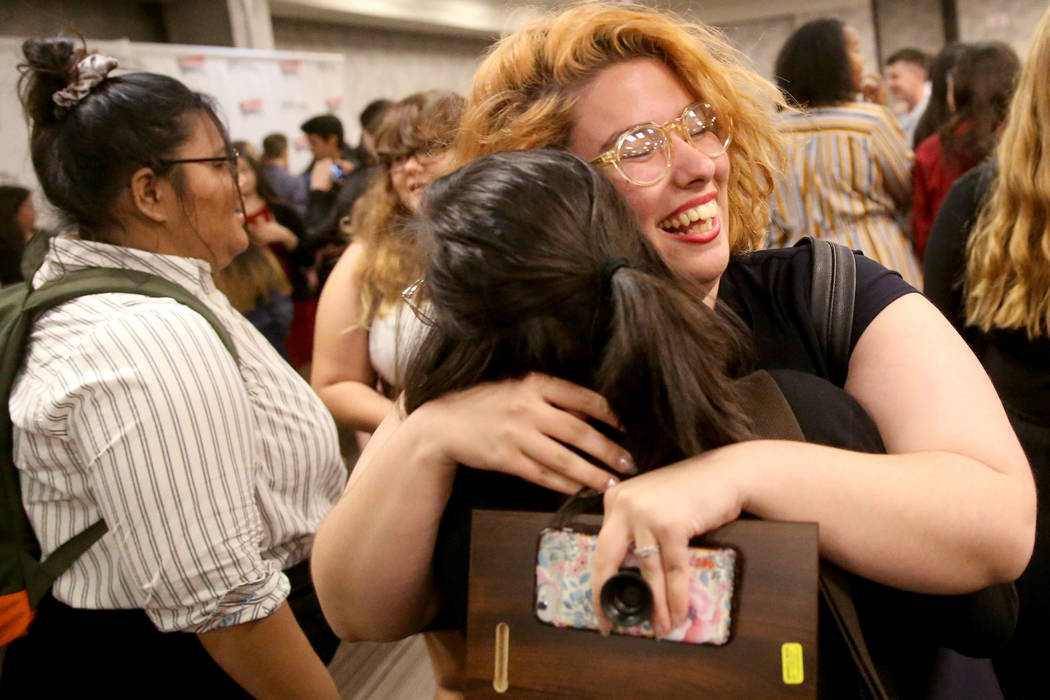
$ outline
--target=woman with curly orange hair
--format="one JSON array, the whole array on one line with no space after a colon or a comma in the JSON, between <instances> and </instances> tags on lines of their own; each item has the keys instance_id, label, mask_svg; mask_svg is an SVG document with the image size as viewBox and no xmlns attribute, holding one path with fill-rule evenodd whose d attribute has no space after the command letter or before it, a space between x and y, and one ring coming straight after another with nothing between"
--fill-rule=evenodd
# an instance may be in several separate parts
<instances>
[{"instance_id":1,"label":"woman with curly orange hair","mask_svg":"<svg viewBox=\"0 0 1050 700\"><path fill-rule=\"evenodd\" d=\"M436 532L459 467L505 472L564 494L588 487L604 493L605 514L592 574L597 591L632 547L647 551L642 571L654 593L653 625L664 634L685 620L688 600L685 566L688 539L748 513L764 518L820 522L820 553L849 571L887 586L930 593L962 593L1017 577L1031 553L1035 496L1026 460L983 369L938 311L895 274L857 255L857 288L848 366L838 367L822 350L809 305L812 261L809 247L754 252L768 222L768 199L783 149L773 123L771 105L782 104L775 88L749 68L714 31L649 8L590 2L538 20L495 45L475 78L457 148L458 163L495 151L543 147L562 148L597 166L629 205L638 226L674 274L686 279L708 305L741 321L749 329L759 368L788 368L829 379L849 392L874 419L889 454L867 454L803 443L759 439L722 446L628 479L633 470L633 457L586 421L616 422L605 398L590 388L545 375L485 383L426 402L406 416L395 410L383 421L355 468L346 492L319 529L313 561L315 580L328 619L344 638L393 639L415 631L431 622L443 603L433 581Z\"/></svg>"}]
</instances>

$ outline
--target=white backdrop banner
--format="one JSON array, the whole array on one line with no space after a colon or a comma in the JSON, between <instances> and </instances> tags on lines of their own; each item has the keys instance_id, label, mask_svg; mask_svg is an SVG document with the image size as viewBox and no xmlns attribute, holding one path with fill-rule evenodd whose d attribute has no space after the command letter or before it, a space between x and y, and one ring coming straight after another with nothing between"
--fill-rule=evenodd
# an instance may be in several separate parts
<instances>
[{"instance_id":1,"label":"white backdrop banner","mask_svg":"<svg viewBox=\"0 0 1050 700\"><path fill-rule=\"evenodd\" d=\"M344 58L343 54L271 51L217 47L87 40L87 47L118 58L120 66L114 74L129 71L149 71L174 77L193 89L210 95L217 101L232 138L251 141L258 147L263 136L274 131L284 133L289 139L289 164L291 172L301 172L312 159L305 139L298 126L312 115L333 113L347 125L352 125L344 111ZM37 185L28 153L28 132L17 97L18 65L22 60L21 48L22 38L0 37L0 184L20 184L34 189L37 204L44 204ZM45 216L41 223L48 226L50 217Z\"/></svg>"}]
</instances>

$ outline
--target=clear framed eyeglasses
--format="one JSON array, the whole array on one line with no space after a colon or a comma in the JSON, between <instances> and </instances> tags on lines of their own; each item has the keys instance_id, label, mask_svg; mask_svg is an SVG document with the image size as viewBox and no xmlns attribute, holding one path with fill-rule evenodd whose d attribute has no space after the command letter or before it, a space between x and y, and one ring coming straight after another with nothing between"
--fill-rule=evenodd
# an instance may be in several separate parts
<instances>
[{"instance_id":1,"label":"clear framed eyeglasses","mask_svg":"<svg viewBox=\"0 0 1050 700\"><path fill-rule=\"evenodd\" d=\"M432 327L436 325L435 321L427 312L424 300L425 296L425 278L420 278L408 286L401 292L400 297L409 307L418 320L427 326Z\"/></svg>"},{"instance_id":2,"label":"clear framed eyeglasses","mask_svg":"<svg viewBox=\"0 0 1050 700\"><path fill-rule=\"evenodd\" d=\"M647 123L634 126L621 133L613 148L590 161L594 165L611 165L631 183L640 186L651 186L661 181L671 169L672 161L671 136L675 132L686 142L709 157L716 158L726 153L732 141L731 122L718 116L710 105L702 102L696 102L686 107L680 116L663 124Z\"/></svg>"}]
</instances>

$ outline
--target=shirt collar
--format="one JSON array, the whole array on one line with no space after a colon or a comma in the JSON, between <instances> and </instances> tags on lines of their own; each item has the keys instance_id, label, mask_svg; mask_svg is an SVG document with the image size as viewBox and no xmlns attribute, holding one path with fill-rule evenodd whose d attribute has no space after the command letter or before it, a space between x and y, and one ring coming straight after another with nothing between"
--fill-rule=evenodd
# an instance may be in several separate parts
<instances>
[{"instance_id":1,"label":"shirt collar","mask_svg":"<svg viewBox=\"0 0 1050 700\"><path fill-rule=\"evenodd\" d=\"M48 251L40 267L32 279L35 288L70 271L88 268L115 268L148 272L180 285L190 291L207 292L214 288L210 263L201 259L162 254L111 244L84 240L72 235L60 235L51 239Z\"/></svg>"}]
</instances>

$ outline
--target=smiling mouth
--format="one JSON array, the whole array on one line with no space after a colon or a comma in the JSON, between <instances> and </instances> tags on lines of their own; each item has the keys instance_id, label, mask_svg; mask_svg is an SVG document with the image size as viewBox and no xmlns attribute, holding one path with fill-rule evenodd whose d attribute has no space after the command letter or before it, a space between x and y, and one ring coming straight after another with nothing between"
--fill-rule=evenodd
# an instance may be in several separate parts
<instances>
[{"instance_id":1,"label":"smiling mouth","mask_svg":"<svg viewBox=\"0 0 1050 700\"><path fill-rule=\"evenodd\" d=\"M714 199L686 210L660 221L657 225L664 232L674 235L683 235L693 233L703 233L711 230L714 224L714 220L718 213L718 205Z\"/></svg>"}]
</instances>

